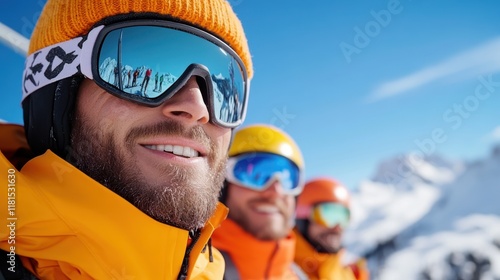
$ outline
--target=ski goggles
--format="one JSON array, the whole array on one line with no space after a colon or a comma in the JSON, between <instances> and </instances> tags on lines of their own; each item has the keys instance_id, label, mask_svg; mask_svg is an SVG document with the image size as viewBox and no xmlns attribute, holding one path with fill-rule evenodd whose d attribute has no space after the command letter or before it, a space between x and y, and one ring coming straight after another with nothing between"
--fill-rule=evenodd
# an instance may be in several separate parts
<instances>
[{"instance_id":1,"label":"ski goggles","mask_svg":"<svg viewBox=\"0 0 500 280\"><path fill-rule=\"evenodd\" d=\"M229 182L257 191L265 191L274 181L278 180L285 194L290 195L298 195L302 190L303 186L301 170L296 164L287 158L282 156L270 153L248 153L237 156L228 158L226 178Z\"/></svg>"},{"instance_id":2,"label":"ski goggles","mask_svg":"<svg viewBox=\"0 0 500 280\"><path fill-rule=\"evenodd\" d=\"M176 22L153 20L137 20L95 27L86 36L76 38L44 48L30 55L26 61L23 84L23 99L35 91L47 85L79 73L92 80L100 87L117 97L150 107L158 106L170 98L183 87L192 76L203 79L205 84L200 86L212 122L223 127L234 128L243 122L246 113L249 91L249 82L246 69L241 59L227 44L209 33L188 25Z\"/></svg>"},{"instance_id":3,"label":"ski goggles","mask_svg":"<svg viewBox=\"0 0 500 280\"><path fill-rule=\"evenodd\" d=\"M332 228L338 225L342 228L346 228L349 222L350 217L350 213L348 209L343 205L336 203L332 203L328 202L326 203L321 203L314 206L311 215L311 220L318 224L319 224L328 228Z\"/></svg>"}]
</instances>

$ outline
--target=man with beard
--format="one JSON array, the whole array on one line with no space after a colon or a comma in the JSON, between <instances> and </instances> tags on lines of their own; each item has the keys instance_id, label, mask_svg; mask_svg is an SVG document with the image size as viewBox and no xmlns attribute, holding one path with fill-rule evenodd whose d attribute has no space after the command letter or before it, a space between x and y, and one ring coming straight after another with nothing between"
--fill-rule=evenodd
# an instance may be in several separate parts
<instances>
[{"instance_id":1,"label":"man with beard","mask_svg":"<svg viewBox=\"0 0 500 280\"><path fill-rule=\"evenodd\" d=\"M342 242L343 231L349 223L350 215L350 196L346 187L331 178L324 177L311 180L306 183L303 191L298 197L296 214L297 224L295 231L297 237L295 261L311 279L365 280L369 279L369 274L364 260L362 259L355 263L348 266L342 266L342 259L343 255Z\"/></svg>"},{"instance_id":2,"label":"man with beard","mask_svg":"<svg viewBox=\"0 0 500 280\"><path fill-rule=\"evenodd\" d=\"M302 191L304 167L301 153L295 142L287 134L275 127L266 125L253 125L242 129L236 132L229 153L225 185L220 198L230 209L228 219L223 222L221 228L216 231L213 236L213 245L222 252L226 261L226 268L225 279L302 279L303 274L293 262L295 238L292 232L294 224L295 198Z\"/></svg>"},{"instance_id":3,"label":"man with beard","mask_svg":"<svg viewBox=\"0 0 500 280\"><path fill-rule=\"evenodd\" d=\"M120 0L109 2L89 0L48 0L32 34L23 82L24 128L14 125L0 125L0 170L8 175L9 187L0 192L0 200L9 204L0 210L2 219L11 223L0 230L0 275L7 279L29 277L44 279L221 279L224 268L222 255L211 247L209 240L212 233L227 215L227 208L218 202L232 131L244 120L228 121L219 116L209 70L230 79L229 71L217 68L218 65L238 64L237 78L245 81L236 91L247 100L252 64L245 36L241 24L226 0ZM121 68L139 63L158 72L160 68L180 78L173 85L154 96L142 97L122 90L104 79L104 67L113 61ZM175 60L163 54L174 54Z\"/></svg>"}]
</instances>

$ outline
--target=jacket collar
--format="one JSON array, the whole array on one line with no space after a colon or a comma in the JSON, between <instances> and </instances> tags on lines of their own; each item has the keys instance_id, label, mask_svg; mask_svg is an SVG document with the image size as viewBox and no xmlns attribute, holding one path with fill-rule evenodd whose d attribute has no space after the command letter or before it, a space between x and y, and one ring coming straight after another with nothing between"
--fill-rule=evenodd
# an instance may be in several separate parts
<instances>
[{"instance_id":1,"label":"jacket collar","mask_svg":"<svg viewBox=\"0 0 500 280\"><path fill-rule=\"evenodd\" d=\"M237 224L233 221L227 218L222 224L221 228L216 231L213 236L213 245L220 250L228 253L235 265L240 275L240 279L267 279L275 277L281 278L290 273L290 267L293 261L295 241L295 237L293 233L282 239L275 241L265 241L257 239L245 231Z\"/></svg>"}]
</instances>

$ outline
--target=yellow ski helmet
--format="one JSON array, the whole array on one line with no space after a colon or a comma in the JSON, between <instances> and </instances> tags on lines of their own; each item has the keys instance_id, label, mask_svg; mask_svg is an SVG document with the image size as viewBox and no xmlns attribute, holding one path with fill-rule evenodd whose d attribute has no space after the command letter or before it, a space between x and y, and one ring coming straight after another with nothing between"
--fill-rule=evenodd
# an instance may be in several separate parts
<instances>
[{"instance_id":1,"label":"yellow ski helmet","mask_svg":"<svg viewBox=\"0 0 500 280\"><path fill-rule=\"evenodd\" d=\"M296 143L290 136L280 129L271 125L257 124L258 125L253 125L240 129L235 132L232 144L229 150L229 155L230 157L245 153L258 152L266 152L280 155L289 159L297 165L302 171L304 168L304 161L300 150Z\"/></svg>"}]
</instances>

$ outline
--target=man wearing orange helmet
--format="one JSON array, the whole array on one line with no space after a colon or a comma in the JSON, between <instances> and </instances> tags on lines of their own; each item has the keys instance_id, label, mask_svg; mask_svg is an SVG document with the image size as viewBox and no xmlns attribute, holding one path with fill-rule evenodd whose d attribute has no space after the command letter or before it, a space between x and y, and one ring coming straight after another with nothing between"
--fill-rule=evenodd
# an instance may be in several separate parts
<instances>
[{"instance_id":1,"label":"man wearing orange helmet","mask_svg":"<svg viewBox=\"0 0 500 280\"><path fill-rule=\"evenodd\" d=\"M362 260L347 267L342 265L342 235L350 220L350 196L347 188L330 178L317 178L306 183L303 192L298 196L296 217L297 223L295 230L297 237L295 261L311 279L316 279L365 280L369 278L369 274L365 264Z\"/></svg>"},{"instance_id":2,"label":"man wearing orange helmet","mask_svg":"<svg viewBox=\"0 0 500 280\"><path fill-rule=\"evenodd\" d=\"M227 208L219 202L219 194L224 181L225 167L233 130L244 121L248 99L250 80L253 74L251 58L242 25L227 0L47 0L32 35L22 83L24 126L0 124L0 171L9 179L0 192L0 218L9 225L0 227L0 279L221 279L225 270L222 255L210 246L210 236L227 215ZM169 76L169 83L160 91L155 91L152 86L127 86L124 73L133 69ZM241 101L230 120L220 114L223 93ZM221 80L232 86L223 88L214 83Z\"/></svg>"},{"instance_id":3,"label":"man wearing orange helmet","mask_svg":"<svg viewBox=\"0 0 500 280\"><path fill-rule=\"evenodd\" d=\"M284 132L274 127L266 125L253 125L242 129L236 132L230 149L227 167L226 180L221 199L230 209L228 219L223 222L221 227L215 231L212 239L213 245L222 252L226 261L226 268L225 279L233 280L240 279L304 279L305 275L293 262L295 245L295 238L292 231L294 224L295 198L302 191L304 165L300 150L294 141Z\"/></svg>"}]
</instances>

